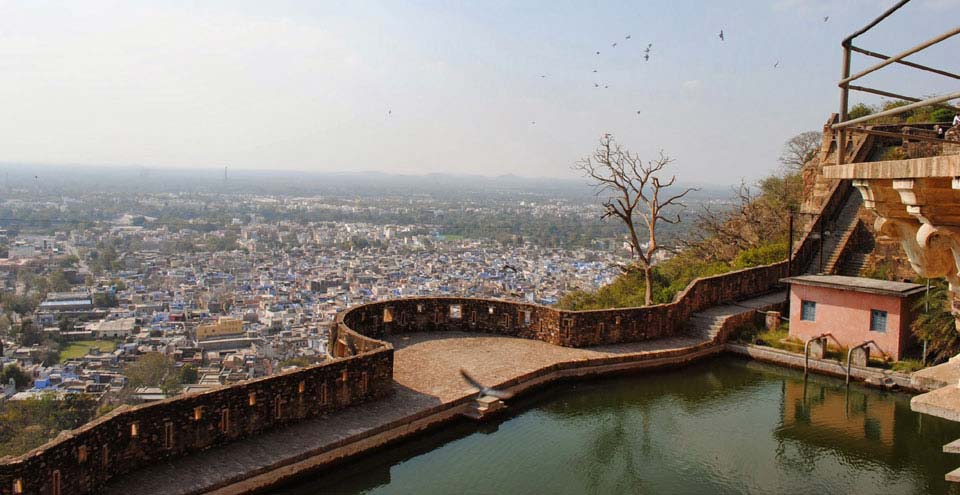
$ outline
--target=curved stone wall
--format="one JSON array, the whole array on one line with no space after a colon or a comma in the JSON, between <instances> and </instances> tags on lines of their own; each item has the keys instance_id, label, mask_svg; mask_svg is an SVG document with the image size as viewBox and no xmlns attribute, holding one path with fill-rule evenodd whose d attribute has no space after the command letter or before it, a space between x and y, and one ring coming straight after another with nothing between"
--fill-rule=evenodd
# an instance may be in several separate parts
<instances>
[{"instance_id":1,"label":"curved stone wall","mask_svg":"<svg viewBox=\"0 0 960 495\"><path fill-rule=\"evenodd\" d=\"M336 356L352 356L348 341L352 336L361 335L376 339L403 333L456 331L489 333L541 340L555 345L577 347L636 342L673 336L681 332L690 314L715 306L764 294L779 288L779 280L787 276L787 262L782 262L694 280L672 303L644 307L586 311L568 311L539 305L491 299L448 297L405 298L368 304L349 309L340 315L337 335L329 347Z\"/></svg>"},{"instance_id":2,"label":"curved stone wall","mask_svg":"<svg viewBox=\"0 0 960 495\"><path fill-rule=\"evenodd\" d=\"M354 346L360 349L356 355L283 374L257 379L196 394L191 394L133 407L122 407L79 428L62 434L50 442L22 456L0 460L0 494L9 495L20 493L55 495L59 494L94 493L111 477L173 457L181 456L255 435L273 428L315 417L365 401L383 396L392 390L393 349L387 344L357 335Z\"/></svg>"}]
</instances>

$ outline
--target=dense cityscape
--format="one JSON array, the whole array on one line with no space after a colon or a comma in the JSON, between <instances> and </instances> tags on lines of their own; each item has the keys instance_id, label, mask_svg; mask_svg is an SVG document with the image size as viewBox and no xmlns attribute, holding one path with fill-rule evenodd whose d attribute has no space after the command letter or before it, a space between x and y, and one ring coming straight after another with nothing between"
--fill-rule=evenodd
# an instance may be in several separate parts
<instances>
[{"instance_id":1,"label":"dense cityscape","mask_svg":"<svg viewBox=\"0 0 960 495\"><path fill-rule=\"evenodd\" d=\"M7 224L0 232L2 288L6 310L0 320L3 341L2 366L16 364L31 380L6 386L3 394L13 400L76 392L92 394L102 409L125 403L139 403L263 376L329 359L325 344L336 314L353 305L399 297L461 295L553 305L570 289L592 291L613 281L629 256L629 249L614 236L590 239L586 245L553 246L551 234L576 221L596 223L597 213L590 204L565 198L480 196L458 200L435 199L427 193L414 199L385 198L301 197L242 194L140 194L133 200L99 193L75 199L62 194L54 200L28 189L13 188L1 204ZM451 218L515 218L525 216L540 224L525 239L523 226L464 226ZM62 219L68 210L92 218L114 216L100 221L49 220L36 213L53 211ZM163 219L171 211L196 211L194 218L174 222ZM388 220L432 217L435 223L381 223Z\"/></svg>"}]
</instances>

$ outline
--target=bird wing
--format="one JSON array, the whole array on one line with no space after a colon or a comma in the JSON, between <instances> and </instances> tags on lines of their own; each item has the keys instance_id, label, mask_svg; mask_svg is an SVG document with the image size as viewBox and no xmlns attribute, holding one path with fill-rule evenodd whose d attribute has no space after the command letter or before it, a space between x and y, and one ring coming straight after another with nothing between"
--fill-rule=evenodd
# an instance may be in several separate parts
<instances>
[{"instance_id":1,"label":"bird wing","mask_svg":"<svg viewBox=\"0 0 960 495\"><path fill-rule=\"evenodd\" d=\"M460 372L461 375L466 382L472 386L482 391L487 388L474 378L465 371L466 370L461 369Z\"/></svg>"},{"instance_id":2,"label":"bird wing","mask_svg":"<svg viewBox=\"0 0 960 495\"><path fill-rule=\"evenodd\" d=\"M484 395L491 396L504 400L510 399L513 395L512 393L504 391L494 389L490 388L484 388L483 391Z\"/></svg>"}]
</instances>

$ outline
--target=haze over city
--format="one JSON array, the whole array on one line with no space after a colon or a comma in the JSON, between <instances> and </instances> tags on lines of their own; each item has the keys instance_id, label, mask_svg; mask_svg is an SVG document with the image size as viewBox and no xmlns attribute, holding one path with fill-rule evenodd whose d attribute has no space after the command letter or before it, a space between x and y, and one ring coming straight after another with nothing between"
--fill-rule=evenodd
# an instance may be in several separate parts
<instances>
[{"instance_id":1,"label":"haze over city","mask_svg":"<svg viewBox=\"0 0 960 495\"><path fill-rule=\"evenodd\" d=\"M800 131L819 130L826 110L835 107L838 40L861 24L863 9L881 10L886 1L673 2L491 2L452 5L445 2L152 2L148 4L95 0L82 2L1 2L0 12L0 104L6 117L0 123L0 162L20 164L72 164L155 167L353 172L509 174L575 178L569 166L608 132L648 159L661 149L678 160L677 174L698 183L730 184L742 177L757 177L774 167L783 142ZM956 0L917 1L895 28L882 25L863 37L877 50L890 52L913 35L938 32L960 8ZM894 68L874 78L904 89L928 76L916 76ZM934 47L915 58L935 66L951 58L946 47Z\"/></svg>"}]
</instances>

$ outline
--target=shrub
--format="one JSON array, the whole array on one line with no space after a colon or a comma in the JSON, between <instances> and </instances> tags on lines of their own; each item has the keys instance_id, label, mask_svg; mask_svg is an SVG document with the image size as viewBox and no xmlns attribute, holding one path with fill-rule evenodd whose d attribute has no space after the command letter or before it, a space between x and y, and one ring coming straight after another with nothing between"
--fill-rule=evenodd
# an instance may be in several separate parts
<instances>
[{"instance_id":1,"label":"shrub","mask_svg":"<svg viewBox=\"0 0 960 495\"><path fill-rule=\"evenodd\" d=\"M874 107L867 105L863 103L858 103L849 109L848 114L848 119L853 119L871 115L877 112Z\"/></svg>"}]
</instances>

